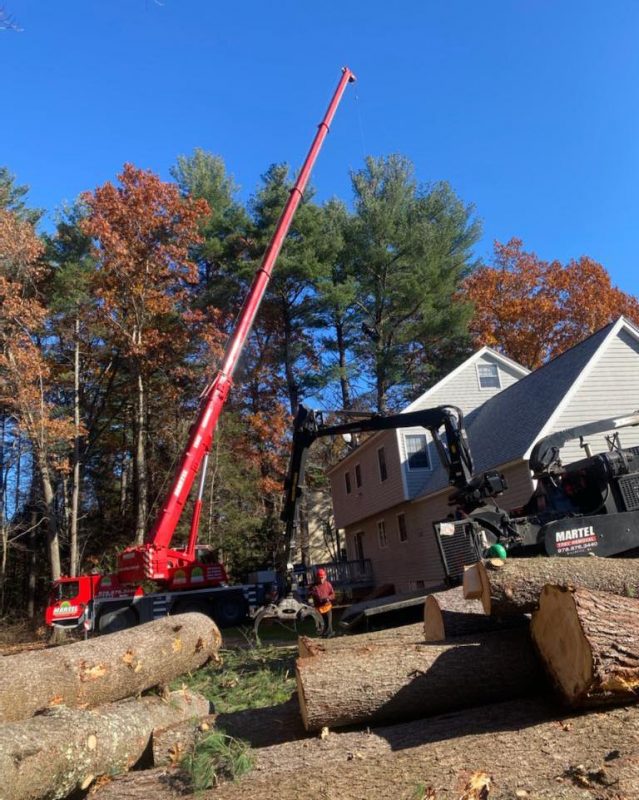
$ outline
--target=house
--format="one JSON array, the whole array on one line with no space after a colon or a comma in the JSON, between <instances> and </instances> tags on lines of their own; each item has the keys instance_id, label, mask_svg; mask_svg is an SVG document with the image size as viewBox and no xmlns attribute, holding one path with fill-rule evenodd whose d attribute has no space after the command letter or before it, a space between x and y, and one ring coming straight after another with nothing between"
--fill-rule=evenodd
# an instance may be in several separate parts
<instances>
[{"instance_id":1,"label":"house","mask_svg":"<svg viewBox=\"0 0 639 800\"><path fill-rule=\"evenodd\" d=\"M526 502L534 487L527 460L537 439L559 430L604 418L625 415L639 408L639 329L621 317L532 373L489 348L482 348L404 410L413 410L447 404L462 408L477 472L496 468L506 476L509 488L498 501L505 508L516 508ZM447 471L441 466L429 435L422 429L399 429L375 434L329 471L336 525L344 530L348 559L371 559L376 584L393 583L398 593L440 584L443 574L432 526L450 513ZM578 441L572 441L562 449L561 456L565 463L586 456ZM623 446L639 446L639 428L622 430ZM593 452L607 449L603 433L588 440Z\"/></svg>"}]
</instances>

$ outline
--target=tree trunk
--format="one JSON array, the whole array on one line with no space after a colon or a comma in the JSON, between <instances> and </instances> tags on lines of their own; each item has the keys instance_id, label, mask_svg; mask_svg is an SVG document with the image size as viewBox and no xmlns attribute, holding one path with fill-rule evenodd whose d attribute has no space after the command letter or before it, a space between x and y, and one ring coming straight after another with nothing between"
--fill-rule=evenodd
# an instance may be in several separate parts
<instances>
[{"instance_id":1,"label":"tree trunk","mask_svg":"<svg viewBox=\"0 0 639 800\"><path fill-rule=\"evenodd\" d=\"M81 444L82 440L81 431L80 404L80 321L76 316L74 331L74 433L73 459L70 525L70 576L77 576L79 568L78 525L81 472Z\"/></svg>"},{"instance_id":2,"label":"tree trunk","mask_svg":"<svg viewBox=\"0 0 639 800\"><path fill-rule=\"evenodd\" d=\"M298 649L300 658L306 658L321 655L352 651L359 648L392 645L401 643L414 644L424 644L423 627L421 623L408 625L366 634L340 636L330 639L315 638L301 635L298 639Z\"/></svg>"},{"instance_id":3,"label":"tree trunk","mask_svg":"<svg viewBox=\"0 0 639 800\"><path fill-rule=\"evenodd\" d=\"M221 636L215 623L203 614L190 613L165 618L117 633L42 651L14 655L0 659L0 723L26 718L51 707L64 704L70 707L92 707L133 695L159 684L165 684L179 676L195 669L216 656L221 643Z\"/></svg>"},{"instance_id":4,"label":"tree trunk","mask_svg":"<svg viewBox=\"0 0 639 800\"><path fill-rule=\"evenodd\" d=\"M497 703L423 720L358 732L331 732L327 738L315 737L256 750L254 770L233 783L224 784L198 796L202 800L240 800L273 796L290 800L307 800L318 797L334 800L371 800L378 798L438 800L636 800L639 783L639 706L608 710L604 713L566 714L542 696L529 699ZM171 781L178 781L162 769L120 776L99 788L91 800L179 800L178 790L171 791ZM473 794L465 787L482 773L491 779L489 790Z\"/></svg>"},{"instance_id":5,"label":"tree trunk","mask_svg":"<svg viewBox=\"0 0 639 800\"><path fill-rule=\"evenodd\" d=\"M533 616L531 631L534 642L551 677L566 700L575 707L637 702L639 682L639 600L585 589L572 590L547 584L542 591L538 610Z\"/></svg>"},{"instance_id":6,"label":"tree trunk","mask_svg":"<svg viewBox=\"0 0 639 800\"><path fill-rule=\"evenodd\" d=\"M499 559L476 564L467 568L464 574L464 595L467 599L480 598L486 614L504 615L531 613L537 608L539 596L545 584L575 586L629 596L634 596L639 588L639 561L634 559L608 559L593 557L538 557L534 558L513 558L503 561Z\"/></svg>"},{"instance_id":7,"label":"tree trunk","mask_svg":"<svg viewBox=\"0 0 639 800\"><path fill-rule=\"evenodd\" d=\"M462 636L480 635L491 631L511 628L520 626L527 627L530 621L524 614L502 618L485 615L481 604L475 600L466 600L463 595L463 588L459 586L452 589L427 596L424 608L424 641L429 642L437 642Z\"/></svg>"},{"instance_id":8,"label":"tree trunk","mask_svg":"<svg viewBox=\"0 0 639 800\"><path fill-rule=\"evenodd\" d=\"M47 543L51 576L52 581L57 580L61 575L61 571L60 550L53 484L49 468L47 463L45 454L38 449L38 459L43 495L43 502L47 525Z\"/></svg>"},{"instance_id":9,"label":"tree trunk","mask_svg":"<svg viewBox=\"0 0 639 800\"><path fill-rule=\"evenodd\" d=\"M139 545L143 543L146 531L148 508L148 481L146 459L146 398L144 380L138 364L137 371L137 386L135 420L135 429L136 439L134 465L136 508L136 534L135 543Z\"/></svg>"},{"instance_id":10,"label":"tree trunk","mask_svg":"<svg viewBox=\"0 0 639 800\"><path fill-rule=\"evenodd\" d=\"M72 710L62 707L33 719L14 723L0 727L0 773L3 779L0 794L1 800L25 800L65 798L71 792L87 788L96 778L128 769L138 761L148 747L153 729L194 716L208 714L209 702L202 696L185 691L171 693L168 700L155 696L113 704L91 711Z\"/></svg>"},{"instance_id":11,"label":"tree trunk","mask_svg":"<svg viewBox=\"0 0 639 800\"><path fill-rule=\"evenodd\" d=\"M298 659L296 669L299 703L306 730L318 730L325 726L331 728L357 724L372 724L423 717L463 707L526 695L539 687L541 679L537 661L526 632L515 630L489 634L482 639L443 645L422 645L408 644L364 647L317 658Z\"/></svg>"},{"instance_id":12,"label":"tree trunk","mask_svg":"<svg viewBox=\"0 0 639 800\"><path fill-rule=\"evenodd\" d=\"M154 729L152 737L152 759L154 767L165 766L177 766L187 755L192 754L200 737L211 729L215 725L216 715L210 714L199 717L195 714L185 720L180 720L167 726Z\"/></svg>"}]
</instances>

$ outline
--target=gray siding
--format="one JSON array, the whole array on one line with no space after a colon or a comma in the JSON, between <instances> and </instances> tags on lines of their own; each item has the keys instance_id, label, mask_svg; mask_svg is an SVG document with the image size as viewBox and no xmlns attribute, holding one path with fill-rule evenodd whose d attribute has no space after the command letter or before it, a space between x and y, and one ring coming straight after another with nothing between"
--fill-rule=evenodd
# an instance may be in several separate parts
<instances>
[{"instance_id":1,"label":"gray siding","mask_svg":"<svg viewBox=\"0 0 639 800\"><path fill-rule=\"evenodd\" d=\"M611 417L623 416L639 409L639 344L634 336L623 329L605 345L601 355L590 368L552 425L553 432L578 425ZM567 444L561 451L561 459L566 463L586 457L585 451L580 448L578 440ZM620 436L622 446L639 446L639 427L621 429ZM588 439L594 453L608 450L603 433Z\"/></svg>"},{"instance_id":2,"label":"gray siding","mask_svg":"<svg viewBox=\"0 0 639 800\"><path fill-rule=\"evenodd\" d=\"M494 356L489 352L484 352L476 359L471 359L471 363L467 363L455 374L443 381L408 407L411 411L431 408L442 405L456 405L466 415L489 399L521 378L523 374ZM406 453L405 436L411 433L424 431L420 428L398 431L401 458L408 499L412 499L421 493L426 486L434 468L438 466L439 461L437 452L431 437L427 435L429 446L430 469L412 470L408 466ZM500 383L499 388L481 388L477 368L478 364L489 364L497 366Z\"/></svg>"}]
</instances>

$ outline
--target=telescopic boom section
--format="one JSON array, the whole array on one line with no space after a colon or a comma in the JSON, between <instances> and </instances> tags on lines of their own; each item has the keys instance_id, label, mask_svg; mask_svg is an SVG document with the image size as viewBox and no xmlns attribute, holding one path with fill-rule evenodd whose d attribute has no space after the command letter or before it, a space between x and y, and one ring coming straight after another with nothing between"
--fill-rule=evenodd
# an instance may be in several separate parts
<instances>
[{"instance_id":1,"label":"telescopic boom section","mask_svg":"<svg viewBox=\"0 0 639 800\"><path fill-rule=\"evenodd\" d=\"M312 170L347 84L355 80L355 75L345 66L340 80L318 129L297 179L291 191L272 238L254 278L226 350L222 367L203 397L199 413L161 513L149 533L145 545L126 549L120 556L118 569L121 579L131 582L140 579L141 568L144 577L154 580L167 580L174 568L193 561L194 541L192 536L186 552L168 549L196 476L212 444L214 431L231 387L233 375L270 279L273 268L291 224L294 215L301 201Z\"/></svg>"}]
</instances>

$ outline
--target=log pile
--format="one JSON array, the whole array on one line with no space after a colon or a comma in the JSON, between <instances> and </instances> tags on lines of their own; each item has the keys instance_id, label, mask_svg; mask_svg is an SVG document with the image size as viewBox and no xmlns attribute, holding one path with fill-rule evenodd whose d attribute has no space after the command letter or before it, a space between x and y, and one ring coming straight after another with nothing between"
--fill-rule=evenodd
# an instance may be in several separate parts
<instances>
[{"instance_id":1,"label":"log pile","mask_svg":"<svg viewBox=\"0 0 639 800\"><path fill-rule=\"evenodd\" d=\"M158 732L155 752L166 761L172 748L177 751L189 734L209 712L209 702L201 695L185 690L140 696L141 692L156 687L166 687L169 682L217 657L222 640L216 624L203 614L187 614L170 617L107 636L45 650L0 657L0 800L55 800L88 788L98 777L128 770L151 750L154 731Z\"/></svg>"},{"instance_id":2,"label":"log pile","mask_svg":"<svg viewBox=\"0 0 639 800\"><path fill-rule=\"evenodd\" d=\"M296 672L300 710L307 731L403 721L524 696L552 684L558 691L561 703L576 707L606 706L639 700L639 601L634 596L639 585L639 561L632 559L542 558L497 560L474 565L466 570L463 587L433 594L426 599L423 630L413 625L393 631L327 640L300 639Z\"/></svg>"}]
</instances>

